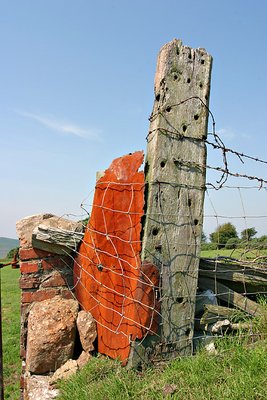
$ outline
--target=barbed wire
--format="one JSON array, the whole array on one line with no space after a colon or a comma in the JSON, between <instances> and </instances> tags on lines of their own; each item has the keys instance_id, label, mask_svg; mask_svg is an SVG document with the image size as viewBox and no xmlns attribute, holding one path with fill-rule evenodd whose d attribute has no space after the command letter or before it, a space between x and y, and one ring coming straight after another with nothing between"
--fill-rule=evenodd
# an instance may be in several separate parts
<instances>
[{"instance_id":1,"label":"barbed wire","mask_svg":"<svg viewBox=\"0 0 267 400\"><path fill-rule=\"evenodd\" d=\"M260 184L260 188L262 188L264 183L266 184L267 180L263 178L251 175L243 174L236 172L231 172L228 167L227 153L235 155L244 165L244 158L260 163L267 164L267 161L260 158L256 157L226 147L223 141L216 131L216 122L213 114L205 102L199 96L192 96L178 103L171 104L158 110L157 112L151 114L149 121L151 122L156 119L160 114L168 123L167 114L169 110L175 107L178 107L193 100L197 100L206 109L212 120L212 132L208 133L208 135L213 137L214 142L209 141L206 137L205 143L209 145L214 149L222 151L221 152L224 167L214 166L199 166L202 167L217 171L222 173L220 178L216 183L220 186L210 183L206 184L213 186L213 188L217 190L222 188L225 184L229 176L239 178L245 178L249 180L257 180ZM158 132L162 134L169 135L178 140L182 140L187 139L199 141L204 139L200 138L194 138L187 136L182 132L172 126L172 129L168 129L164 127L158 127L148 132L147 141L151 140L150 136L154 133Z\"/></svg>"}]
</instances>

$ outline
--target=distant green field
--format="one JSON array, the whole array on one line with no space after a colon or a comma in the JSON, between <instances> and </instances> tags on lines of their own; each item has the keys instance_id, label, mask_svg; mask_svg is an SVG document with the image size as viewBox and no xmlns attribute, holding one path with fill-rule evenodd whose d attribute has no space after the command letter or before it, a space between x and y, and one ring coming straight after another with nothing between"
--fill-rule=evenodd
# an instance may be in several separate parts
<instances>
[{"instance_id":1,"label":"distant green field","mask_svg":"<svg viewBox=\"0 0 267 400\"><path fill-rule=\"evenodd\" d=\"M5 399L18 400L20 395L19 388L19 384L21 363L19 354L20 344L20 292L18 282L20 274L19 269L12 269L8 266L0 269L1 277L1 289L2 311L2 325L3 347L3 365L4 381Z\"/></svg>"},{"instance_id":2,"label":"distant green field","mask_svg":"<svg viewBox=\"0 0 267 400\"><path fill-rule=\"evenodd\" d=\"M260 257L266 256L267 258L267 250L259 250L257 249L253 250L238 248L236 249L230 249L208 250L202 250L201 253L201 257L206 258L228 257L234 258L240 260L256 260Z\"/></svg>"}]
</instances>

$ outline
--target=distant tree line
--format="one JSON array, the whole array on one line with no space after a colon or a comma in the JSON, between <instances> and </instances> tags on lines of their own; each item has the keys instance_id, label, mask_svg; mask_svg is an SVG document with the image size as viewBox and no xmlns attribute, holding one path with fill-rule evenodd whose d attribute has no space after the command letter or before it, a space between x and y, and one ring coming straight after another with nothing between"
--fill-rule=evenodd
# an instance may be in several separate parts
<instances>
[{"instance_id":1,"label":"distant tree line","mask_svg":"<svg viewBox=\"0 0 267 400\"><path fill-rule=\"evenodd\" d=\"M258 238L255 238L257 232L254 226L243 230L240 235L240 238L238 235L235 226L229 222L218 226L216 230L209 235L209 243L207 237L204 232L202 232L201 245L201 250L212 250L225 248L226 249L244 248L244 247L249 245L251 249L255 248L260 249L267 249L267 235L264 235ZM9 251L6 258L13 258L15 253L18 251L18 248L14 248ZM83 223L84 229L88 222L89 218L84 219L86 220L79 221Z\"/></svg>"},{"instance_id":2,"label":"distant tree line","mask_svg":"<svg viewBox=\"0 0 267 400\"><path fill-rule=\"evenodd\" d=\"M250 248L267 249L267 235L264 235L258 238L255 238L257 232L254 226L243 230L240 235L240 237L238 236L236 228L232 223L229 222L218 226L216 230L209 235L210 242L208 244L207 238L204 232L202 234L202 250L207 250L220 249L224 248L229 249L241 248L249 245Z\"/></svg>"},{"instance_id":3,"label":"distant tree line","mask_svg":"<svg viewBox=\"0 0 267 400\"><path fill-rule=\"evenodd\" d=\"M7 258L9 259L14 258L15 254L18 252L19 248L17 247L12 249L8 252L8 253L6 257Z\"/></svg>"}]
</instances>

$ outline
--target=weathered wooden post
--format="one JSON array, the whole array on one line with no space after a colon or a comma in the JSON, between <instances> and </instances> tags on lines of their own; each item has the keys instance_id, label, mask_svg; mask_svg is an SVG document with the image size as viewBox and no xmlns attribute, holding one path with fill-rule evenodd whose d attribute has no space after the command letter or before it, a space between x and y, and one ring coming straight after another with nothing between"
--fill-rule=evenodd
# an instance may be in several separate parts
<instances>
[{"instance_id":1,"label":"weathered wooden post","mask_svg":"<svg viewBox=\"0 0 267 400\"><path fill-rule=\"evenodd\" d=\"M160 272L161 280L159 292L161 306L159 336L147 337L142 345L135 343L132 348L132 364L136 364L137 357L153 360L168 359L181 355L192 354L192 345L195 303L203 214L203 205L205 186L206 145L205 140L207 134L208 110L212 57L203 49L192 49L182 45L181 41L175 39L162 47L159 54L155 79L155 100L150 122L145 170L146 176L146 214L144 222L142 253L142 260L147 260L157 266Z\"/></svg>"}]
</instances>

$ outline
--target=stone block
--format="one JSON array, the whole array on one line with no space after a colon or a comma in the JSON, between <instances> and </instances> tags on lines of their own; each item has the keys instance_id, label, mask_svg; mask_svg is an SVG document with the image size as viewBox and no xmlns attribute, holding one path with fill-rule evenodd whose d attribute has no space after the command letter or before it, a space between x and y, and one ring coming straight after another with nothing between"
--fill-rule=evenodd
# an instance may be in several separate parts
<instances>
[{"instance_id":1,"label":"stone block","mask_svg":"<svg viewBox=\"0 0 267 400\"><path fill-rule=\"evenodd\" d=\"M32 233L35 227L36 227L40 224L46 220L54 216L51 214L36 214L38 215L34 215L26 217L16 223L17 236L19 237L20 241L20 247L23 248L32 248Z\"/></svg>"},{"instance_id":2,"label":"stone block","mask_svg":"<svg viewBox=\"0 0 267 400\"><path fill-rule=\"evenodd\" d=\"M56 370L69 359L72 358L73 353L76 328L76 321L79 306L77 300L66 300L59 296L54 297L54 298L35 303L32 307L29 314L28 323L27 349L26 356L26 367L29 372L36 374L42 374Z\"/></svg>"},{"instance_id":3,"label":"stone block","mask_svg":"<svg viewBox=\"0 0 267 400\"><path fill-rule=\"evenodd\" d=\"M52 255L53 254L42 250L41 250L33 248L20 248L19 251L19 256L21 261L24 261L36 259L46 258Z\"/></svg>"},{"instance_id":4,"label":"stone block","mask_svg":"<svg viewBox=\"0 0 267 400\"><path fill-rule=\"evenodd\" d=\"M83 228L82 223L75 222L73 221L55 216L45 220L40 224L33 229L32 235L32 239L33 247L50 252L55 254L64 255L69 254L78 247L79 243L83 236Z\"/></svg>"},{"instance_id":5,"label":"stone block","mask_svg":"<svg viewBox=\"0 0 267 400\"><path fill-rule=\"evenodd\" d=\"M35 291L26 291L22 293L21 300L22 303L26 303L41 302L45 300L51 299L57 295L59 294L59 289L53 289L55 288L51 289L47 289Z\"/></svg>"},{"instance_id":6,"label":"stone block","mask_svg":"<svg viewBox=\"0 0 267 400\"><path fill-rule=\"evenodd\" d=\"M19 281L19 286L21 289L25 289L38 288L40 283L40 278L36 277L31 277L23 275L22 275Z\"/></svg>"},{"instance_id":7,"label":"stone block","mask_svg":"<svg viewBox=\"0 0 267 400\"><path fill-rule=\"evenodd\" d=\"M54 270L53 274L48 276L49 277L44 277L44 278L40 286L42 288L54 287L65 286L67 285L65 280L59 272L55 271Z\"/></svg>"},{"instance_id":8,"label":"stone block","mask_svg":"<svg viewBox=\"0 0 267 400\"><path fill-rule=\"evenodd\" d=\"M83 348L86 352L94 350L93 342L94 342L97 336L96 323L91 313L82 310L78 313L77 322L77 328L80 336L80 340Z\"/></svg>"},{"instance_id":9,"label":"stone block","mask_svg":"<svg viewBox=\"0 0 267 400\"><path fill-rule=\"evenodd\" d=\"M64 289L64 288L60 290L60 296L65 299L74 299L75 297L73 292L68 289Z\"/></svg>"},{"instance_id":10,"label":"stone block","mask_svg":"<svg viewBox=\"0 0 267 400\"><path fill-rule=\"evenodd\" d=\"M25 261L27 262L21 262L20 265L20 270L22 274L26 274L38 272L41 266L41 262L37 261L31 262Z\"/></svg>"},{"instance_id":11,"label":"stone block","mask_svg":"<svg viewBox=\"0 0 267 400\"><path fill-rule=\"evenodd\" d=\"M25 400L51 400L56 398L59 394L59 390L55 388L50 385L50 377L48 376L33 375L31 376L27 376L25 380L25 384L26 388L25 393Z\"/></svg>"},{"instance_id":12,"label":"stone block","mask_svg":"<svg viewBox=\"0 0 267 400\"><path fill-rule=\"evenodd\" d=\"M92 355L88 352L82 351L82 352L77 360L78 368L80 369L84 367L90 360L92 357Z\"/></svg>"},{"instance_id":13,"label":"stone block","mask_svg":"<svg viewBox=\"0 0 267 400\"><path fill-rule=\"evenodd\" d=\"M60 380L69 378L73 375L78 371L78 365L76 360L73 360L71 359L69 360L59 368L58 368L50 379L50 384L53 384Z\"/></svg>"}]
</instances>

